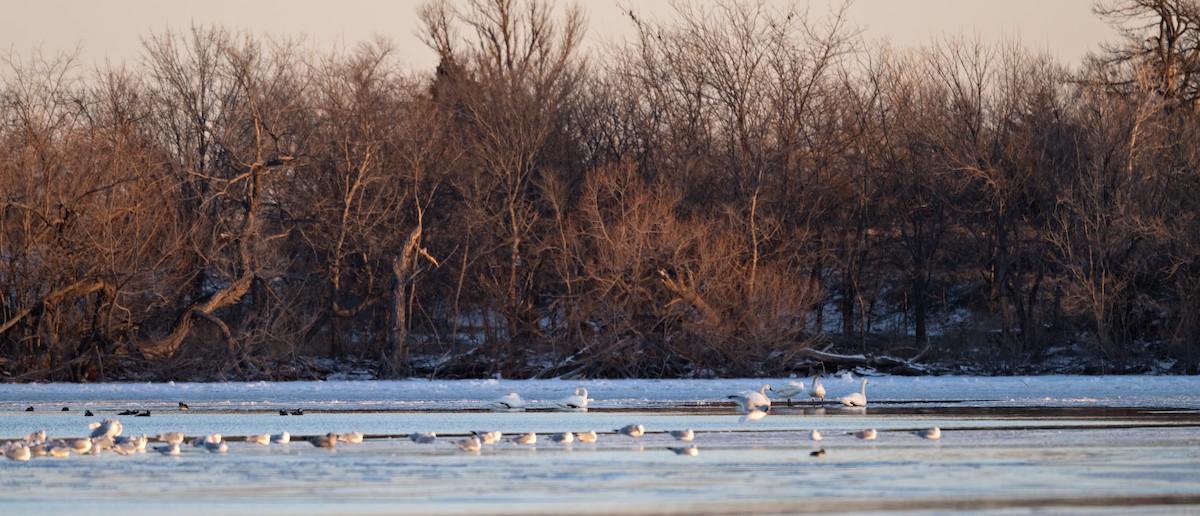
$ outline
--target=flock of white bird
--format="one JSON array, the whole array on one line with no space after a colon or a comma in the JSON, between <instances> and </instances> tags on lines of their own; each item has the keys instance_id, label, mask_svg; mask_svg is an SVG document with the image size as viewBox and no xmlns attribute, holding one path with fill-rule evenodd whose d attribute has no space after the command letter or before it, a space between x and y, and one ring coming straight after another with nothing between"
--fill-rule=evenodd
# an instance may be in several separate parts
<instances>
[{"instance_id":1,"label":"flock of white bird","mask_svg":"<svg viewBox=\"0 0 1200 516\"><path fill-rule=\"evenodd\" d=\"M151 438L145 436L122 436L123 426L115 417L89 424L90 434L86 437L49 440L44 429L31 433L22 440L11 441L0 446L0 450L9 459L23 461L42 456L65 457L71 454L97 454L108 450L123 455L145 453ZM777 389L765 384L757 391L744 391L728 396L737 406L742 414L738 421L745 423L766 418L771 406L768 390L791 405L792 399L801 397L806 392L813 403L823 403L826 391L819 378L813 377L810 389L800 382L792 381ZM477 453L484 446L506 441L518 445L536 445L539 436L533 432L507 437L497 431L474 431L469 437L452 441L460 450ZM304 438L309 443L318 448L336 448L339 442L355 444L363 442L363 432L331 433ZM165 456L178 456L186 438L183 432L166 432L159 435L153 450ZM554 409L570 411L586 411L591 400L586 388L577 388L573 394L553 402ZM696 456L699 451L693 442L696 434L691 428L682 430L669 430L666 434L687 445L666 447L677 455ZM212 453L225 453L230 449L220 433L194 437L188 444ZM599 436L595 430L584 432L567 432L551 434L547 438L556 444L595 443ZM526 409L526 402L515 391L489 402L489 408L499 411L520 411ZM277 434L250 435L241 440L257 445L289 444L291 435L287 431ZM866 387L869 381L863 377L860 390L838 399L841 404L850 407L863 407L867 406ZM613 431L637 441L646 432L642 424L631 424ZM419 432L407 436L414 442L420 444L435 444L438 438L435 432ZM939 439L942 433L937 426L912 432L923 439ZM874 427L850 433L855 437L865 440L876 440L878 433ZM824 437L814 428L810 434L811 441L821 441ZM812 452L812 456L824 456L824 449Z\"/></svg>"}]
</instances>

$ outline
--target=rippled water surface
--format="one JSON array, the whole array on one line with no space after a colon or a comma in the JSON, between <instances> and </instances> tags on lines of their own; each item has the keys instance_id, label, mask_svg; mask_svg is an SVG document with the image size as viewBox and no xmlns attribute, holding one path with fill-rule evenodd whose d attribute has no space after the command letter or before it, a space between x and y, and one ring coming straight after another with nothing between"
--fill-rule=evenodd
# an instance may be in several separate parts
<instances>
[{"instance_id":1,"label":"rippled water surface","mask_svg":"<svg viewBox=\"0 0 1200 516\"><path fill-rule=\"evenodd\" d=\"M974 510L989 513L1197 513L1200 503L1200 405L1197 379L1071 378L1056 379L937 379L872 379L867 410L777 401L767 418L743 425L723 394L761 386L762 380L655 382L641 381L585 383L596 400L590 412L553 412L550 401L577 385L569 382L403 382L320 384L29 386L0 385L0 438L13 439L42 427L53 437L85 436L88 420L119 417L128 436L182 430L190 436L220 432L233 441L227 454L212 454L188 447L181 456L103 454L22 462L0 459L0 510L5 514L113 513L118 514L614 514L929 513ZM369 436L363 444L340 444L336 450L317 449L305 442L265 446L235 441L242 436L283 430L299 436L358 430ZM536 446L501 443L466 453L451 444L471 430L536 431L542 438ZM487 399L518 390L532 403L525 412L484 411ZM695 428L698 456L679 456L666 448L679 445L663 430ZM597 444L555 444L546 439L549 432L600 431ZM632 422L644 424L647 434L636 441L611 430ZM831 397L856 389L854 379L829 379ZM436 430L440 440L427 446L410 441L408 433ZM924 440L909 432L935 425L943 429L940 441ZM847 433L868 427L880 430L876 441L858 440ZM150 417L116 416L115 411L151 409ZM305 408L304 416L278 416L278 408ZM825 434L819 443L808 439L811 428ZM185 397L192 409L183 413L174 406Z\"/></svg>"}]
</instances>

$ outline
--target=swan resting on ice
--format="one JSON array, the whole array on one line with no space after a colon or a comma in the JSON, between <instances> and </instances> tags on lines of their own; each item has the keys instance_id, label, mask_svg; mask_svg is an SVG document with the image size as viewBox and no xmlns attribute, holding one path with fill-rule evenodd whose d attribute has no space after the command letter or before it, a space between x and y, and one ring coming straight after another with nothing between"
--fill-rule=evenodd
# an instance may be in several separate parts
<instances>
[{"instance_id":1,"label":"swan resting on ice","mask_svg":"<svg viewBox=\"0 0 1200 516\"><path fill-rule=\"evenodd\" d=\"M867 399L865 393L866 386L869 382L867 378L863 378L860 392L852 393L840 399L841 403L846 406L859 407L865 407L867 404Z\"/></svg>"}]
</instances>

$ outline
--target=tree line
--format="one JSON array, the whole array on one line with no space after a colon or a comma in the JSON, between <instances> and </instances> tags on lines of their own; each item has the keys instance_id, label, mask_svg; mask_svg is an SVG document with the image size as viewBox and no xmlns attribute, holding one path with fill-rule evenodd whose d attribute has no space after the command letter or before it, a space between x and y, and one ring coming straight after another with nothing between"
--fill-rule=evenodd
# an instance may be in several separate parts
<instances>
[{"instance_id":1,"label":"tree line","mask_svg":"<svg viewBox=\"0 0 1200 516\"><path fill-rule=\"evenodd\" d=\"M1192 0L1124 0L1094 9L1117 28L1115 43L1072 67L1015 42L992 44L951 36L915 49L865 41L843 5L824 13L763 1L677 2L669 20L625 12L634 35L593 54L583 51L586 12L537 0L434 0L418 7L422 38L440 59L436 70L407 70L390 40L378 37L347 51L318 52L290 39L272 39L212 26L150 34L137 63L83 70L71 54L9 53L0 72L0 372L10 381L158 378L301 378L319 366L313 357L366 360L378 375L660 377L783 374L831 363L904 367L942 357L1010 372L1038 362L1069 345L1118 372L1160 359L1193 374L1200 365L1200 123L1200 8Z\"/></svg>"}]
</instances>

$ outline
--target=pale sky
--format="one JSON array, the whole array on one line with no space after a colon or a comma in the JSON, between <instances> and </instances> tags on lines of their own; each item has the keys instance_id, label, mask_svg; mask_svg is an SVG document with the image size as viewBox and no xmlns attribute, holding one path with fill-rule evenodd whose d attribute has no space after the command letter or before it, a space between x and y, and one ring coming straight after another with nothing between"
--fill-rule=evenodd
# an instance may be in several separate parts
<instances>
[{"instance_id":1,"label":"pale sky","mask_svg":"<svg viewBox=\"0 0 1200 516\"><path fill-rule=\"evenodd\" d=\"M15 0L6 2L0 22L0 52L25 55L38 46L46 54L82 47L81 61L85 67L106 62L136 61L141 51L140 39L163 30L186 31L192 25L219 24L231 29L244 29L260 34L297 36L304 33L311 45L327 51L337 45L351 47L377 33L395 40L409 65L423 69L434 66L434 55L415 37L415 8L421 0ZM1075 65L1102 41L1116 41L1117 33L1089 11L1094 0L856 0L851 8L851 19L866 29L867 39L889 38L896 46L917 45L952 35L979 36L986 42L1015 37L1028 46L1049 51L1066 64ZM628 21L620 16L620 5L632 5L644 15L668 17L672 10L665 0L585 0L580 2L589 14L589 36L594 42L630 33ZM811 0L812 14L826 12L829 0Z\"/></svg>"}]
</instances>

